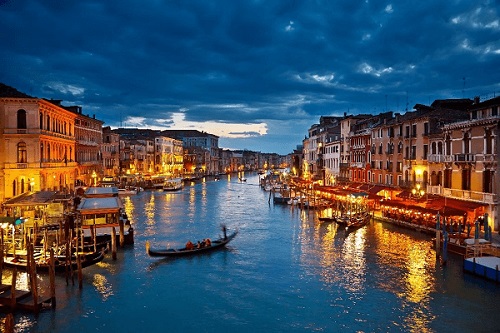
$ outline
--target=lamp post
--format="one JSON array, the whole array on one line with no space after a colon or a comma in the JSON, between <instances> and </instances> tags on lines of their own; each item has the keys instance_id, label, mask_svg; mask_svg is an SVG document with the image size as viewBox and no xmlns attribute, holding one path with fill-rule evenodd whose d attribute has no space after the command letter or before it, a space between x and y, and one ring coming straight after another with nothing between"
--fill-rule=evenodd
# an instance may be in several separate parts
<instances>
[{"instance_id":1,"label":"lamp post","mask_svg":"<svg viewBox=\"0 0 500 333\"><path fill-rule=\"evenodd\" d=\"M96 187L96 183L97 175L95 171L95 169L92 173L93 183L95 184L92 186Z\"/></svg>"},{"instance_id":2,"label":"lamp post","mask_svg":"<svg viewBox=\"0 0 500 333\"><path fill-rule=\"evenodd\" d=\"M421 188L421 184L419 183L418 182L414 188L413 188L411 192L413 197L416 197L414 198L419 199L425 195L425 191Z\"/></svg>"}]
</instances>

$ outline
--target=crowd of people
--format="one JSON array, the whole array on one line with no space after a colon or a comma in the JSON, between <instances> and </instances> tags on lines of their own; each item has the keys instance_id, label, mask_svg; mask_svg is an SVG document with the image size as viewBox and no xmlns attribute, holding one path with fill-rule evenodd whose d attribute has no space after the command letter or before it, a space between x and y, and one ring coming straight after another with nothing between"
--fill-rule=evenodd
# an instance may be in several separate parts
<instances>
[{"instance_id":1,"label":"crowd of people","mask_svg":"<svg viewBox=\"0 0 500 333\"><path fill-rule=\"evenodd\" d=\"M190 240L186 243L185 248L187 250L194 250L195 248L199 249L205 247L210 247L211 245L211 240L208 238L206 238L201 241L197 241L196 245Z\"/></svg>"}]
</instances>

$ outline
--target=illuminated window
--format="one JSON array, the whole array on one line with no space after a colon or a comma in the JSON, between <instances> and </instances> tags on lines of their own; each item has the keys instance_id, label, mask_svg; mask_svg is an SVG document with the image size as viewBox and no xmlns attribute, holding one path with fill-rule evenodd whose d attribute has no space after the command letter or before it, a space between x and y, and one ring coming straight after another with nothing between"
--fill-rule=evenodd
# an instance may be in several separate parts
<instances>
[{"instance_id":1,"label":"illuminated window","mask_svg":"<svg viewBox=\"0 0 500 333\"><path fill-rule=\"evenodd\" d=\"M17 163L27 163L27 154L26 143L22 142L19 142L17 146Z\"/></svg>"}]
</instances>

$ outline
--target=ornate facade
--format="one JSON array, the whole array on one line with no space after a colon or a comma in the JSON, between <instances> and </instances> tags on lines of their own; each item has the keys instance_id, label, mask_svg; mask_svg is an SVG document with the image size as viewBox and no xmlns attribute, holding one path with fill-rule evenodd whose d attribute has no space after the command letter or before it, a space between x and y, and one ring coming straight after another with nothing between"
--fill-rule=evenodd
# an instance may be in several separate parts
<instances>
[{"instance_id":1,"label":"ornate facade","mask_svg":"<svg viewBox=\"0 0 500 333\"><path fill-rule=\"evenodd\" d=\"M74 113L65 109L50 101L29 96L2 84L0 98L0 166L0 202L28 191L51 190L69 191L74 189L74 184L77 165L75 161L76 148L75 131L74 125L76 117Z\"/></svg>"}]
</instances>

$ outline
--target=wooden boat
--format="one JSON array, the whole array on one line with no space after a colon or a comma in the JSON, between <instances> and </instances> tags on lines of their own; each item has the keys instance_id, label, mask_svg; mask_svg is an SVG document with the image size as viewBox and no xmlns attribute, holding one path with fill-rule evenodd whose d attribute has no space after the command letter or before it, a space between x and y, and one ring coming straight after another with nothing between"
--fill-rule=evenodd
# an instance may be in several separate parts
<instances>
[{"instance_id":1,"label":"wooden boat","mask_svg":"<svg viewBox=\"0 0 500 333\"><path fill-rule=\"evenodd\" d=\"M333 216L329 217L320 217L318 218L321 224L322 223L330 223L335 222L337 221L337 217Z\"/></svg>"},{"instance_id":2,"label":"wooden boat","mask_svg":"<svg viewBox=\"0 0 500 333\"><path fill-rule=\"evenodd\" d=\"M187 256L211 252L215 250L223 248L227 244L236 236L238 232L236 231L226 237L220 238L216 240L211 241L211 246L206 246L192 249L188 249L185 247L178 249L151 249L149 241L146 242L146 251L149 256L156 257L174 257Z\"/></svg>"},{"instance_id":3,"label":"wooden boat","mask_svg":"<svg viewBox=\"0 0 500 333\"><path fill-rule=\"evenodd\" d=\"M346 233L349 233L359 229L367 225L371 218L371 216L369 213L365 213L364 215L351 218L347 223L346 228L345 226Z\"/></svg>"},{"instance_id":4,"label":"wooden boat","mask_svg":"<svg viewBox=\"0 0 500 333\"><path fill-rule=\"evenodd\" d=\"M139 189L134 187L127 187L123 188L119 188L118 190L118 194L121 195L134 195L138 193L139 191Z\"/></svg>"},{"instance_id":5,"label":"wooden boat","mask_svg":"<svg viewBox=\"0 0 500 333\"><path fill-rule=\"evenodd\" d=\"M64 272L67 270L78 270L78 263L76 259L73 254L73 256L68 264L66 261L66 258L62 256L55 256L55 272ZM81 255L81 267L83 268L91 266L98 263L102 261L105 255L104 251L100 251L98 252L94 252ZM7 267L14 267L18 269L27 270L27 262L26 258L21 258L17 256L15 257L9 257L4 259L4 265ZM39 256L35 260L37 272L48 272L50 267L49 261L49 257L43 258Z\"/></svg>"},{"instance_id":6,"label":"wooden boat","mask_svg":"<svg viewBox=\"0 0 500 333\"><path fill-rule=\"evenodd\" d=\"M173 179L167 179L163 184L163 191L175 191L179 190L183 188L183 179L181 178L175 178Z\"/></svg>"}]
</instances>

